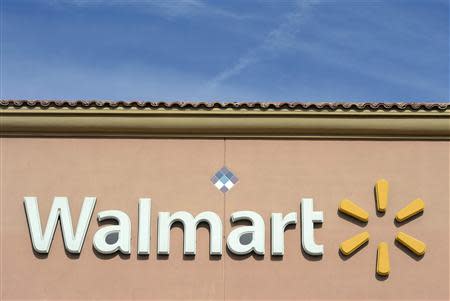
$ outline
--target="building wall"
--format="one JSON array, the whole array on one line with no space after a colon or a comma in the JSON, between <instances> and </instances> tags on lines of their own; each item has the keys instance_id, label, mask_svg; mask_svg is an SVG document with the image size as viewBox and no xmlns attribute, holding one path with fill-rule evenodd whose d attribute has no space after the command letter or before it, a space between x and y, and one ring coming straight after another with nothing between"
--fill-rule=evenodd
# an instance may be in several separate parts
<instances>
[{"instance_id":1,"label":"building wall","mask_svg":"<svg viewBox=\"0 0 450 301\"><path fill-rule=\"evenodd\" d=\"M449 299L449 169L450 141L288 140L176 139L36 138L5 138L1 139L1 245L2 299L272 299ZM23 205L23 196L38 196L42 222L44 226L54 196L69 197L74 223L76 223L84 196L97 196L97 203L81 255L76 257L65 252L59 225L48 257L33 252ZM193 214L209 210L221 215L224 226L224 254L220 257L209 255L209 231L203 226L197 232L197 256L183 256L182 227L174 227L171 233L171 251L169 256L157 256L156 251L157 212L185 210ZM325 254L318 258L307 255L301 250L300 223L285 232L285 256L270 256L270 212L300 212L301 197L314 197L314 209L324 211L324 224L315 230L316 241L325 245ZM92 249L92 238L99 226L95 218L97 212L108 209L124 210L132 220L132 252L130 256L118 254L109 256L98 254ZM252 210L261 214L266 224L266 255L237 256L226 251L225 238L233 227L229 218L231 213L240 210ZM152 201L152 230L151 253L148 257L138 256L136 250L139 197L150 197ZM427 242L427 253L420 259L393 243L397 231L403 231ZM338 204L344 198L350 198L370 213L368 225L360 224L337 213ZM400 226L393 221L396 212L418 196L426 202L424 215ZM348 259L339 253L339 243L353 235L366 230L371 234L369 244ZM390 182L389 205L385 216L376 216L374 185L378 178L385 178ZM391 272L388 278L376 278L375 271L377 243L387 241L390 250ZM240 179L228 193L219 192L209 180L224 164Z\"/></svg>"}]
</instances>

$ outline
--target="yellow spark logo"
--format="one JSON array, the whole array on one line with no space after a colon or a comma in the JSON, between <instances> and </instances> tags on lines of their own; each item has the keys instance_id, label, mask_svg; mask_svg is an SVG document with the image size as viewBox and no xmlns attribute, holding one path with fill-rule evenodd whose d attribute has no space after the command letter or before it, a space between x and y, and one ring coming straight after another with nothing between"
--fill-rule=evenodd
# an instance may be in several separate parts
<instances>
[{"instance_id":1,"label":"yellow spark logo","mask_svg":"<svg viewBox=\"0 0 450 301\"><path fill-rule=\"evenodd\" d=\"M343 255L348 256L354 252L369 241L370 236L367 231L358 234L348 239L340 244L340 250ZM360 221L367 223L370 215L362 208L348 199L343 199L339 206L339 211ZM385 241L378 244L377 257L377 262L376 271L379 276L388 276L390 272L390 265L388 245ZM424 256L426 249L426 245L421 241L403 232L397 232L396 240L418 256ZM416 199L397 212L395 219L400 223L424 211L425 203L420 199ZM382 179L376 182L375 189L377 209L378 212L385 212L388 204L388 197L389 185L386 180Z\"/></svg>"}]
</instances>

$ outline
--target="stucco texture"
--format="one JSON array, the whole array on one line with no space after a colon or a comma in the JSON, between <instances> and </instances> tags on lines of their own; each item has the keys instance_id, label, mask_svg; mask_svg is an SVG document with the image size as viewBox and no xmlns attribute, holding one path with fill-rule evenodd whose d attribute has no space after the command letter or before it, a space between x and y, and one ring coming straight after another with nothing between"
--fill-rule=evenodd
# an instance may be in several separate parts
<instances>
[{"instance_id":1,"label":"stucco texture","mask_svg":"<svg viewBox=\"0 0 450 301\"><path fill-rule=\"evenodd\" d=\"M179 139L20 138L1 138L1 299L331 299L449 299L449 168L450 142L443 141L265 140ZM229 219L231 212L250 209L262 215L266 225L266 255L239 256L228 253L224 239L222 256L209 256L209 230L201 226L197 232L197 256L183 256L182 228L176 225L171 232L170 256L156 256L157 212L185 210L194 214L204 211L214 211L222 217L225 238L234 226ZM97 202L81 255L75 256L65 252L59 225L48 256L33 253L23 203L23 196L38 196L42 224L45 225L54 196L69 197L73 220L77 222L83 198L87 196L97 196ZM300 201L302 197L314 198L314 209L324 211L324 224L315 229L316 242L325 245L325 255L312 258L301 251L301 224L288 228L285 233L285 256L270 256L270 213L296 211L300 215ZM132 221L132 252L130 256L97 254L92 247L92 238L99 226L95 218L98 211L116 208L127 213ZM139 197L152 198L151 255L144 257L136 254ZM365 225L344 217L337 213L338 203L344 198L349 198L370 213L369 222ZM369 243L348 259L338 252L340 242L361 231L368 231L371 235ZM395 243L394 239L397 231L403 231L427 243L427 253L422 257L417 257ZM426 202L425 212L417 218L401 224L394 223L395 213L418 196ZM225 164L240 180L228 193L221 193L209 180ZM390 186L388 210L384 215L376 215L374 184L380 178L388 179ZM378 278L375 273L377 243L388 242L391 265L389 278Z\"/></svg>"}]
</instances>

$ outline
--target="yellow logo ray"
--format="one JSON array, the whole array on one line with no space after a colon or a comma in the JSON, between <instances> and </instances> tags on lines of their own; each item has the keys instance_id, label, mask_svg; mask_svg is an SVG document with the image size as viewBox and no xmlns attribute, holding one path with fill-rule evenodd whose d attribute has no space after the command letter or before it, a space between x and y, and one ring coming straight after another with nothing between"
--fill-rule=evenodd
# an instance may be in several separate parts
<instances>
[{"instance_id":1,"label":"yellow logo ray","mask_svg":"<svg viewBox=\"0 0 450 301\"><path fill-rule=\"evenodd\" d=\"M384 242L382 242L378 245L377 256L377 269L376 271L378 275L385 276L389 275L390 271L390 262L389 257L388 244Z\"/></svg>"},{"instance_id":2,"label":"yellow logo ray","mask_svg":"<svg viewBox=\"0 0 450 301\"><path fill-rule=\"evenodd\" d=\"M355 218L361 221L366 222L368 221L369 215L366 211L351 201L347 199L345 199L340 202L338 210L343 213L350 216Z\"/></svg>"},{"instance_id":3,"label":"yellow logo ray","mask_svg":"<svg viewBox=\"0 0 450 301\"><path fill-rule=\"evenodd\" d=\"M375 186L376 196L377 210L380 212L385 212L388 204L388 195L389 185L387 181L383 179L381 179L377 181Z\"/></svg>"},{"instance_id":4,"label":"yellow logo ray","mask_svg":"<svg viewBox=\"0 0 450 301\"><path fill-rule=\"evenodd\" d=\"M403 232L399 232L396 237L396 240L413 252L417 255L420 256L424 255L426 250L426 244L423 242Z\"/></svg>"},{"instance_id":5,"label":"yellow logo ray","mask_svg":"<svg viewBox=\"0 0 450 301\"><path fill-rule=\"evenodd\" d=\"M423 211L425 207L424 201L421 199L416 199L400 210L396 215L395 219L399 222L401 222Z\"/></svg>"},{"instance_id":6,"label":"yellow logo ray","mask_svg":"<svg viewBox=\"0 0 450 301\"><path fill-rule=\"evenodd\" d=\"M365 243L368 241L370 236L368 232L362 232L348 239L340 244L340 251L346 256L351 254L359 248Z\"/></svg>"}]
</instances>

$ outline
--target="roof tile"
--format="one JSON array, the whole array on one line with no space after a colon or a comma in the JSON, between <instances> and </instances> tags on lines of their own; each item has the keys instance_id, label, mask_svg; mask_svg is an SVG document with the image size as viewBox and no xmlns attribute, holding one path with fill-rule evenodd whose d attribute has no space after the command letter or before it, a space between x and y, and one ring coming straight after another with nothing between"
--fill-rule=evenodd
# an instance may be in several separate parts
<instances>
[{"instance_id":1,"label":"roof tile","mask_svg":"<svg viewBox=\"0 0 450 301\"><path fill-rule=\"evenodd\" d=\"M177 102L151 101L123 101L101 100L0 100L0 108L13 107L40 107L47 108L51 107L60 108L81 108L85 107L104 108L137 108L142 109L146 108L155 109L159 108L174 109L182 109L209 110L217 108L221 109L252 110L287 110L300 111L309 110L324 111L347 110L364 110L377 111L381 110L388 111L403 111L408 110L417 111L421 110L430 111L444 111L450 109L450 103L435 103L415 102L411 103L401 102L392 103L382 102L285 102L187 102L181 101Z\"/></svg>"}]
</instances>

